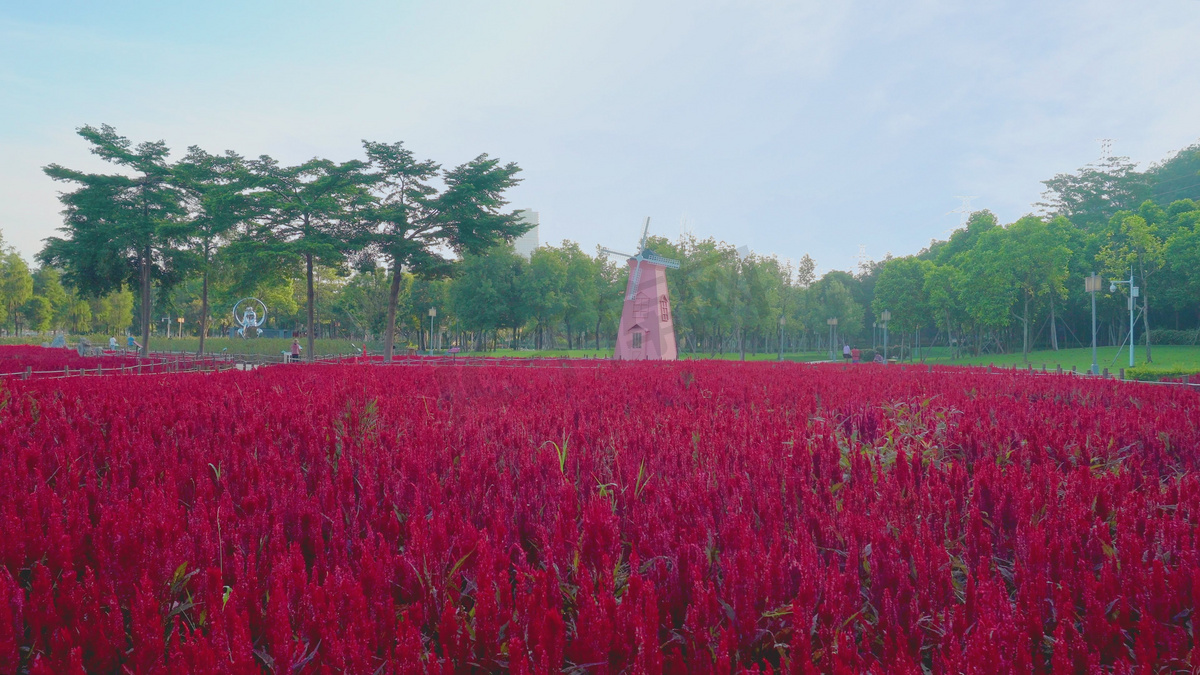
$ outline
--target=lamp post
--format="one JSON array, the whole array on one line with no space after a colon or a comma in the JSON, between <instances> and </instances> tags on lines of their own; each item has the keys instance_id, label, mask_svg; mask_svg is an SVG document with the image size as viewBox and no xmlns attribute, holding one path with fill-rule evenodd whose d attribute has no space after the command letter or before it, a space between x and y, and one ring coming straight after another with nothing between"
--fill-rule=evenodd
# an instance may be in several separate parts
<instances>
[{"instance_id":1,"label":"lamp post","mask_svg":"<svg viewBox=\"0 0 1200 675\"><path fill-rule=\"evenodd\" d=\"M888 359L888 326L891 316L889 310L885 310L881 313L880 317L883 323L884 360L885 365Z\"/></svg>"},{"instance_id":2,"label":"lamp post","mask_svg":"<svg viewBox=\"0 0 1200 675\"><path fill-rule=\"evenodd\" d=\"M176 320L178 324L177 337L182 338L182 332L184 321L184 317L180 316Z\"/></svg>"},{"instance_id":3,"label":"lamp post","mask_svg":"<svg viewBox=\"0 0 1200 675\"><path fill-rule=\"evenodd\" d=\"M877 335L878 322L873 322L872 326L873 330L872 337L873 342L872 343L872 349L873 351L877 349L877 343L876 339Z\"/></svg>"},{"instance_id":4,"label":"lamp post","mask_svg":"<svg viewBox=\"0 0 1200 675\"><path fill-rule=\"evenodd\" d=\"M1091 318L1092 340L1091 344L1092 352L1092 357L1091 374L1096 376L1099 372L1097 358L1097 337L1096 314L1096 293L1101 290L1102 282L1102 278L1093 272L1089 277L1085 278L1085 292L1091 293Z\"/></svg>"},{"instance_id":5,"label":"lamp post","mask_svg":"<svg viewBox=\"0 0 1200 675\"><path fill-rule=\"evenodd\" d=\"M778 360L782 362L783 342L783 333L784 327L786 323L786 317L781 315L779 322L779 330L778 353Z\"/></svg>"},{"instance_id":6,"label":"lamp post","mask_svg":"<svg viewBox=\"0 0 1200 675\"><path fill-rule=\"evenodd\" d=\"M161 319L164 323L166 336L165 336L168 340L170 337L170 316L166 316Z\"/></svg>"},{"instance_id":7,"label":"lamp post","mask_svg":"<svg viewBox=\"0 0 1200 675\"><path fill-rule=\"evenodd\" d=\"M1110 292L1116 292L1117 283L1127 285L1131 288L1128 300L1130 326L1129 329L1129 367L1134 368L1134 312L1135 298L1139 297L1139 288L1134 283L1133 270L1131 266L1130 271L1130 276L1128 280L1112 280L1110 284Z\"/></svg>"},{"instance_id":8,"label":"lamp post","mask_svg":"<svg viewBox=\"0 0 1200 675\"><path fill-rule=\"evenodd\" d=\"M437 309L431 307L428 311L428 315L430 318L430 339L428 347L429 354L433 352L434 332L434 323L437 313Z\"/></svg>"},{"instance_id":9,"label":"lamp post","mask_svg":"<svg viewBox=\"0 0 1200 675\"><path fill-rule=\"evenodd\" d=\"M832 362L835 358L834 353L834 335L839 320L835 317L827 319L827 323L829 326L829 341L830 359Z\"/></svg>"}]
</instances>

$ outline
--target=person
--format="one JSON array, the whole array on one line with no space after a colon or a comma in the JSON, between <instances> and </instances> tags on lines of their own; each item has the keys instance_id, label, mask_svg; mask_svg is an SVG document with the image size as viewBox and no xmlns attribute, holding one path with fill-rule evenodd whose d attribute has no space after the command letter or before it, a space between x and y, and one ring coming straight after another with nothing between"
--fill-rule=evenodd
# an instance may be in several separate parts
<instances>
[{"instance_id":1,"label":"person","mask_svg":"<svg viewBox=\"0 0 1200 675\"><path fill-rule=\"evenodd\" d=\"M850 360L852 355L851 347L846 343L843 348L843 358L846 360Z\"/></svg>"},{"instance_id":2,"label":"person","mask_svg":"<svg viewBox=\"0 0 1200 675\"><path fill-rule=\"evenodd\" d=\"M873 360L874 363L881 364L886 363L881 353L876 353Z\"/></svg>"},{"instance_id":3,"label":"person","mask_svg":"<svg viewBox=\"0 0 1200 675\"><path fill-rule=\"evenodd\" d=\"M851 351L852 363L861 363L861 351L857 348L853 348Z\"/></svg>"},{"instance_id":4,"label":"person","mask_svg":"<svg viewBox=\"0 0 1200 675\"><path fill-rule=\"evenodd\" d=\"M116 351L118 347L118 342L115 336L110 336L109 343L109 351Z\"/></svg>"},{"instance_id":5,"label":"person","mask_svg":"<svg viewBox=\"0 0 1200 675\"><path fill-rule=\"evenodd\" d=\"M294 337L293 342L291 346L291 362L300 362L301 347L298 338Z\"/></svg>"}]
</instances>

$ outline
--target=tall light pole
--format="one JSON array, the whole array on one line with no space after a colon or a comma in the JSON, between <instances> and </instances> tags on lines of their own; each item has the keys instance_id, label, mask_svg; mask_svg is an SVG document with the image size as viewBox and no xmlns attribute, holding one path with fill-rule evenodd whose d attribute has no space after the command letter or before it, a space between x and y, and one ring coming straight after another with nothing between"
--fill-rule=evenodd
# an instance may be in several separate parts
<instances>
[{"instance_id":1,"label":"tall light pole","mask_svg":"<svg viewBox=\"0 0 1200 675\"><path fill-rule=\"evenodd\" d=\"M884 363L886 364L888 360L888 326L891 316L889 310L884 310L880 316L883 323L884 356Z\"/></svg>"},{"instance_id":2,"label":"tall light pole","mask_svg":"<svg viewBox=\"0 0 1200 675\"><path fill-rule=\"evenodd\" d=\"M873 351L877 349L877 343L876 339L877 335L878 322L873 322L872 326L873 330L872 337L873 340L872 345L872 349Z\"/></svg>"},{"instance_id":3,"label":"tall light pole","mask_svg":"<svg viewBox=\"0 0 1200 675\"><path fill-rule=\"evenodd\" d=\"M432 353L433 349L434 335L434 323L437 312L436 308L431 308L427 311L430 318L430 339L427 352Z\"/></svg>"},{"instance_id":4,"label":"tall light pole","mask_svg":"<svg viewBox=\"0 0 1200 675\"><path fill-rule=\"evenodd\" d=\"M786 323L786 317L781 315L779 322L779 330L778 353L778 360L782 362L783 342L783 333L784 327Z\"/></svg>"},{"instance_id":5,"label":"tall light pole","mask_svg":"<svg viewBox=\"0 0 1200 675\"><path fill-rule=\"evenodd\" d=\"M1135 320L1134 315L1135 298L1139 297L1139 288L1134 285L1133 267L1130 267L1130 276L1128 280L1112 280L1110 287L1110 292L1115 292L1117 284L1122 284L1130 286L1130 294L1128 298L1129 314L1130 325L1129 330L1129 367L1134 368L1134 324Z\"/></svg>"},{"instance_id":6,"label":"tall light pole","mask_svg":"<svg viewBox=\"0 0 1200 675\"><path fill-rule=\"evenodd\" d=\"M1102 279L1093 272L1089 277L1085 278L1085 292L1091 293L1091 300L1092 358L1091 374L1096 376L1099 372L1097 358L1097 337L1096 314L1096 293L1101 291Z\"/></svg>"},{"instance_id":7,"label":"tall light pole","mask_svg":"<svg viewBox=\"0 0 1200 675\"><path fill-rule=\"evenodd\" d=\"M834 353L834 334L839 320L835 317L826 320L829 327L829 339L830 359L832 362L835 358Z\"/></svg>"}]
</instances>

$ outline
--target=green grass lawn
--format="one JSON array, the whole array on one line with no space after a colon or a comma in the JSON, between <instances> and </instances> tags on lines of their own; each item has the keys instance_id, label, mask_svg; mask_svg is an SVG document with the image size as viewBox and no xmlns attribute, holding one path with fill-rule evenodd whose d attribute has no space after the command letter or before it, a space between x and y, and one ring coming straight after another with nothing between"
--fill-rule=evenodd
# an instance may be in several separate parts
<instances>
[{"instance_id":1,"label":"green grass lawn","mask_svg":"<svg viewBox=\"0 0 1200 675\"><path fill-rule=\"evenodd\" d=\"M1062 349L1058 351L1046 350L1031 352L1027 362L1020 353L989 354L951 359L945 346L920 350L925 363L975 366L1026 367L1031 363L1035 369L1055 370L1060 365L1065 371L1074 367L1080 372L1087 372L1091 365L1091 348ZM211 337L206 340L206 352L214 353L278 355L290 349L291 338L245 338ZM1153 347L1154 360L1152 370L1200 373L1200 345L1190 346L1162 345ZM506 350L461 353L474 356L543 358L607 358L612 356L611 348L599 349ZM361 341L334 339L316 339L315 350L318 356L358 353L362 347ZM1098 349L1098 365L1114 373L1128 366L1128 348L1102 347ZM196 352L199 341L197 337L169 338L152 338L151 346L154 351ZM818 352L784 353L784 360L798 362L829 361L828 352ZM681 353L680 359L707 359L740 360L738 352L726 352L721 354L697 353ZM0 344L39 344L51 338L2 338ZM776 353L746 353L746 361L773 361L778 358ZM1135 348L1135 365L1142 371L1146 365L1144 345ZM107 335L88 336L94 345L107 345ZM377 354L383 348L379 342L373 341L367 344L370 351ZM396 353L403 354L407 346L398 344ZM71 335L67 343L74 344L79 338Z\"/></svg>"},{"instance_id":2,"label":"green grass lawn","mask_svg":"<svg viewBox=\"0 0 1200 675\"><path fill-rule=\"evenodd\" d=\"M221 337L208 337L205 342L205 352L210 353L219 353L223 350L232 354L262 354L275 356L286 350L290 352L291 338L256 338L248 339ZM199 339L195 337L170 338L160 337L152 337L150 347L154 352L186 352L195 353L199 346ZM316 339L315 344L316 355L350 354L361 350L361 342L336 339ZM41 344L53 339L48 337L36 338L8 338L0 339L0 344ZM109 336L103 335L86 336L94 346L107 346ZM78 341L80 336L67 336L67 343L73 347ZM117 342L122 349L125 345L125 337L120 337ZM307 350L307 343L303 337L299 342ZM368 345L374 347L378 350L378 345Z\"/></svg>"},{"instance_id":3,"label":"green grass lawn","mask_svg":"<svg viewBox=\"0 0 1200 675\"><path fill-rule=\"evenodd\" d=\"M990 364L1007 367L1014 365L1025 367L1029 364L1040 370L1044 364L1049 371L1061 365L1065 371L1075 367L1080 373L1090 370L1092 361L1091 348L1075 348L1056 351L1048 350L1031 352L1026 362L1021 353L1009 354L991 354L979 356L969 356L955 360L948 359L943 348L925 359L926 363L985 366ZM1152 347L1154 368L1189 370L1200 373L1200 346L1161 345ZM1128 368L1128 348L1102 347L1097 349L1097 363L1101 370L1106 368L1115 373L1121 368ZM1145 350L1143 346L1135 347L1135 367L1145 366Z\"/></svg>"},{"instance_id":4,"label":"green grass lawn","mask_svg":"<svg viewBox=\"0 0 1200 675\"><path fill-rule=\"evenodd\" d=\"M471 353L473 355L504 357L556 358L608 358L612 356L612 348L598 350L589 349L565 350L526 350L498 349L494 351ZM680 359L705 359L740 360L740 354L736 352L728 352L715 355L707 353L680 353ZM787 353L783 355L784 360L805 362L827 360L829 355L824 352L809 352L805 353ZM746 361L774 361L778 359L778 353L747 353L745 357Z\"/></svg>"}]
</instances>

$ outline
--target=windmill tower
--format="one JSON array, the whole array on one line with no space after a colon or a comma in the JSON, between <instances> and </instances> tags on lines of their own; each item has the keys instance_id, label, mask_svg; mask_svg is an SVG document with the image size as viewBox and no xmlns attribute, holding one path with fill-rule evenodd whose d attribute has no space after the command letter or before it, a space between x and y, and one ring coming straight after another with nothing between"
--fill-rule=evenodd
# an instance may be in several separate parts
<instances>
[{"instance_id":1,"label":"windmill tower","mask_svg":"<svg viewBox=\"0 0 1200 675\"><path fill-rule=\"evenodd\" d=\"M676 360L677 351L665 271L668 267L676 269L680 267L679 261L665 258L646 248L649 220L647 216L637 255L630 255L604 248L600 250L606 254L626 257L628 261L629 275L613 358L628 360Z\"/></svg>"}]
</instances>

